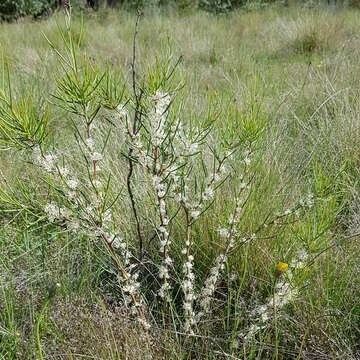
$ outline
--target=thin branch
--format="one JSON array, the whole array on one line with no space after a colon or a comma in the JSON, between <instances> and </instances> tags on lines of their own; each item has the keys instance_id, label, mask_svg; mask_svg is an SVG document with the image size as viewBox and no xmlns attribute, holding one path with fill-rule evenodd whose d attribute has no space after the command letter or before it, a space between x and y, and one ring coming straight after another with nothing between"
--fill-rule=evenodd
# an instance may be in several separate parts
<instances>
[{"instance_id":1,"label":"thin branch","mask_svg":"<svg viewBox=\"0 0 360 360\"><path fill-rule=\"evenodd\" d=\"M138 123L141 119L141 115L140 106L142 94L142 89L139 94L137 90L136 79L136 46L138 30L141 14L140 10L138 8L133 41L133 50L131 67L132 69L132 86L134 95L135 103L135 108L133 124L133 134L136 135L138 131ZM133 149L130 145L128 152L128 157L127 155L129 165L127 179L127 189L130 199L132 211L136 222L137 233L139 241L139 259L141 263L143 256L143 238L141 232L141 228L140 221L136 205L132 184L132 179L134 168L133 153Z\"/></svg>"}]
</instances>

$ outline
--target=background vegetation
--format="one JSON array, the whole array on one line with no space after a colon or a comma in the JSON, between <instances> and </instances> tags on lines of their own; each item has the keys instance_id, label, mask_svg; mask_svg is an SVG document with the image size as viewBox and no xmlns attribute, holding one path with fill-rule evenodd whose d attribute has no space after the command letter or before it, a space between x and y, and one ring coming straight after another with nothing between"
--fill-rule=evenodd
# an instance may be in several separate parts
<instances>
[{"instance_id":1,"label":"background vegetation","mask_svg":"<svg viewBox=\"0 0 360 360\"><path fill-rule=\"evenodd\" d=\"M176 324L169 324L153 296L151 285L146 290L151 328L147 332L129 315L118 289L111 259L100 244L46 220L44 205L58 197L57 190L43 182L44 177L24 150L11 148L8 143L2 92L0 175L0 359L139 359L148 358L189 359L357 359L359 355L360 319L359 175L360 134L359 101L359 46L358 9L284 7L276 5L251 11L238 10L220 17L190 9L185 13L170 8L164 13L154 8L146 10L140 25L138 39L138 73L145 74L170 42L174 59L183 56L175 75L186 84L180 92L185 105L176 115L200 125L206 123L210 112L215 132L210 138L210 144L241 139L259 129L256 139L256 153L251 164L254 184L246 214L241 224L241 233L251 234L266 214L281 214L299 200L313 193L314 205L298 218L284 223L278 228L264 229L257 238L234 251L227 261L216 291L212 316L203 322L194 336L186 336ZM2 91L9 95L9 75L14 109L12 116L24 114L47 123L46 150L61 149L76 167L83 156L76 152L76 139L73 135L75 116L55 105L56 77L64 75L57 58L48 41L63 52L65 46L58 30L64 27L62 13L40 22L26 20L11 24L0 24L0 40L3 62ZM79 44L79 55L86 57L93 68L111 66L120 87L131 80L132 50L135 18L133 14L120 10L103 9L88 13L81 32L81 17L73 18L73 33ZM194 271L199 279L204 279L223 242L217 230L225 221L233 206L230 183L226 182L216 196L212 211L200 218L194 230L196 257ZM285 278L297 293L283 308L272 307L266 326L250 338L246 338L254 324L262 325L254 311L275 297L277 284ZM119 136L113 136L109 150L112 157L104 166L113 173L117 189L125 189L128 162L121 152ZM116 205L115 216L130 242L137 240L135 220L129 216L130 200L125 194ZM140 183L137 195L145 235L150 236L155 225L151 222L153 202L143 189L145 183ZM289 272L286 266L299 260L299 251L307 254L306 264ZM241 164L234 162L232 166L234 184L241 173ZM181 244L184 230L179 225L172 236ZM24 126L15 129L21 139L24 135ZM110 115L105 112L98 115L105 121ZM34 138L38 139L42 132L36 129Z\"/></svg>"},{"instance_id":2,"label":"background vegetation","mask_svg":"<svg viewBox=\"0 0 360 360\"><path fill-rule=\"evenodd\" d=\"M324 6L338 8L350 7L351 8L360 8L360 0L70 0L74 10L82 11L87 8L91 8L95 10L103 8L121 8L129 10L139 8L175 8L181 11L192 9L200 9L214 13L225 13L240 8L249 10L259 8L270 5L276 5L292 6L296 5L306 7L315 7ZM36 19L50 15L55 11L62 8L66 4L66 0L2 0L0 4L0 20L11 21L23 16L30 16Z\"/></svg>"}]
</instances>

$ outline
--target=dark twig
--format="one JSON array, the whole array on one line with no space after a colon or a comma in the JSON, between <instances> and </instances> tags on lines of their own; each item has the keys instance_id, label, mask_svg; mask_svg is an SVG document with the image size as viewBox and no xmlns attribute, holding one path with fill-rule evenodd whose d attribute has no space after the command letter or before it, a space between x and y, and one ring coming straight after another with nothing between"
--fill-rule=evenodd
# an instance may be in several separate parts
<instances>
[{"instance_id":1,"label":"dark twig","mask_svg":"<svg viewBox=\"0 0 360 360\"><path fill-rule=\"evenodd\" d=\"M132 85L135 101L135 110L134 115L133 126L132 130L134 135L136 135L138 131L138 123L141 119L140 102L141 104L142 90L138 94L136 83L136 70L135 66L136 62L136 45L139 23L141 14L139 9L137 15L134 34L133 43L133 50L131 67L132 69ZM137 209L133 190L132 185L132 179L134 167L133 154L133 149L130 145L128 152L128 162L129 166L127 178L127 190L130 198L132 211L133 212L136 223L138 239L139 239L139 261L141 262L143 255L143 238L141 232L140 220Z\"/></svg>"},{"instance_id":2,"label":"dark twig","mask_svg":"<svg viewBox=\"0 0 360 360\"><path fill-rule=\"evenodd\" d=\"M135 67L136 63L136 44L138 32L139 23L140 21L141 13L139 9L137 9L137 14L135 26L133 41L132 58L131 69L132 67L132 86L136 102L136 106L138 103L138 96L136 86L136 71Z\"/></svg>"}]
</instances>

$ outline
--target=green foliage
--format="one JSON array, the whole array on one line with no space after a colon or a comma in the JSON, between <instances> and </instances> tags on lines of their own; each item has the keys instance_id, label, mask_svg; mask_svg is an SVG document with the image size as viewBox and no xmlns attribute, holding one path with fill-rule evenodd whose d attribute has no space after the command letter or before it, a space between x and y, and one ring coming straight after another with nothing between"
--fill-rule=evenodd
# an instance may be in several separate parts
<instances>
[{"instance_id":1,"label":"green foliage","mask_svg":"<svg viewBox=\"0 0 360 360\"><path fill-rule=\"evenodd\" d=\"M41 17L42 16L51 14L53 10L57 7L58 1L56 0L24 0L26 1L25 6L25 13L35 18Z\"/></svg>"},{"instance_id":2,"label":"green foliage","mask_svg":"<svg viewBox=\"0 0 360 360\"><path fill-rule=\"evenodd\" d=\"M11 21L16 19L21 16L25 15L25 0L2 0L0 3L0 20Z\"/></svg>"},{"instance_id":3,"label":"green foliage","mask_svg":"<svg viewBox=\"0 0 360 360\"><path fill-rule=\"evenodd\" d=\"M99 0L94 3L94 9L98 9L102 7L120 7L131 10L140 8L173 7L183 10L192 8L196 8L217 14L226 13L238 8L242 8L250 10L262 8L270 4L276 3L282 5L297 5L311 7L316 7L334 4L330 1L318 0L305 2L298 0L290 1L292 0L124 0L120 1L114 0ZM52 14L59 5L59 0L3 0L0 4L0 20L7 21L13 21L23 16L30 16L34 18L38 18ZM359 0L344 0L334 2L337 7L344 6L356 7L360 6ZM72 0L71 4L74 11L86 9L86 0Z\"/></svg>"},{"instance_id":4,"label":"green foliage","mask_svg":"<svg viewBox=\"0 0 360 360\"><path fill-rule=\"evenodd\" d=\"M201 0L199 3L199 7L203 9L211 12L220 13L229 11L233 9L234 5L232 1L230 0Z\"/></svg>"},{"instance_id":5,"label":"green foliage","mask_svg":"<svg viewBox=\"0 0 360 360\"><path fill-rule=\"evenodd\" d=\"M20 149L32 148L37 145L41 144L45 138L47 133L47 125L50 115L45 105L38 103L34 100L34 96L31 91L26 94L13 94L9 80L7 89L0 88L0 148L5 148L14 147Z\"/></svg>"},{"instance_id":6,"label":"green foliage","mask_svg":"<svg viewBox=\"0 0 360 360\"><path fill-rule=\"evenodd\" d=\"M54 11L59 5L59 0L2 0L0 3L0 20L7 21L13 21L23 16L30 16L36 19L42 17L51 15ZM80 9L84 9L85 5L85 0L72 0L71 3L73 9L76 10Z\"/></svg>"},{"instance_id":7,"label":"green foliage","mask_svg":"<svg viewBox=\"0 0 360 360\"><path fill-rule=\"evenodd\" d=\"M213 13L224 13L228 12L237 8L241 8L242 7L250 9L256 9L268 5L272 3L280 2L277 0L199 0L198 6L200 8Z\"/></svg>"},{"instance_id":8,"label":"green foliage","mask_svg":"<svg viewBox=\"0 0 360 360\"><path fill-rule=\"evenodd\" d=\"M58 0L3 0L0 4L0 19L7 21L12 21L22 16L28 15L37 18L49 14L56 8L58 4Z\"/></svg>"}]
</instances>

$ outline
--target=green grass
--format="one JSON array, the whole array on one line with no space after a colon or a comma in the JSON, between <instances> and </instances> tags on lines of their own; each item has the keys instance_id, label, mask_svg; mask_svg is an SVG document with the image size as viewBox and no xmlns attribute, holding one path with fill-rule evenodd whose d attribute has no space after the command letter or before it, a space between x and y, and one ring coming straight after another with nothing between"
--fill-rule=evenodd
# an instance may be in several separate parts
<instances>
[{"instance_id":1,"label":"green grass","mask_svg":"<svg viewBox=\"0 0 360 360\"><path fill-rule=\"evenodd\" d=\"M147 333L131 319L122 305L111 260L101 245L30 215L16 204L5 203L6 197L0 192L0 343L0 359L143 359L147 358L186 359L355 359L359 356L360 320L359 214L360 94L358 10L328 11L324 9L270 8L261 11L233 13L217 17L202 12L174 13L149 12L141 19L138 42L138 72L147 71L170 41L174 59L181 55L182 60L177 69L177 78L186 83L180 95L185 99L180 116L199 124L207 124L211 112L215 131L211 138L214 144L246 138L257 131L257 153L250 169L255 176L253 189L241 226L241 233L252 234L266 215L283 211L310 192L314 194L316 204L296 221L280 227L263 229L255 240L231 253L214 300L215 310L200 328L198 336L183 336L176 320L171 325L153 298L154 283L146 282L149 313L153 326ZM55 79L60 72L58 61L43 34L58 48L64 49L57 24L63 24L62 14L58 14L39 23L25 20L12 24L0 24L0 52L8 64L15 96L28 95L35 109L40 109L43 102L54 103ZM107 62L129 81L135 18L127 12L104 11L86 15L80 52L101 66ZM35 213L40 213L45 203L57 196L39 180L42 176L29 162L23 150L0 151L0 190L12 193ZM233 190L226 183L216 198L213 211L206 214L194 227L195 269L199 283L204 279L214 258L223 245L217 231L232 211ZM276 282L287 277L276 272L278 262L291 263L300 249L305 249L314 260L306 268L295 270L292 284L299 290L296 299L277 312L267 327L247 343L242 338L254 321L252 311L274 295ZM73 136L72 115L57 107L51 106L47 147L61 148L80 171L80 155L75 153L76 142ZM111 155L106 164L115 179L115 190L124 190L128 163L121 155L121 136L111 136ZM153 199L143 182L136 187L144 234L151 237L154 217ZM131 243L137 242L134 222L129 215L130 201L123 191L114 208L116 219ZM174 258L179 258L184 242L184 230L180 218L173 228ZM81 20L74 17L74 38L80 39ZM238 183L240 164L233 162L233 185ZM150 245L149 252L157 251L156 245Z\"/></svg>"}]
</instances>

